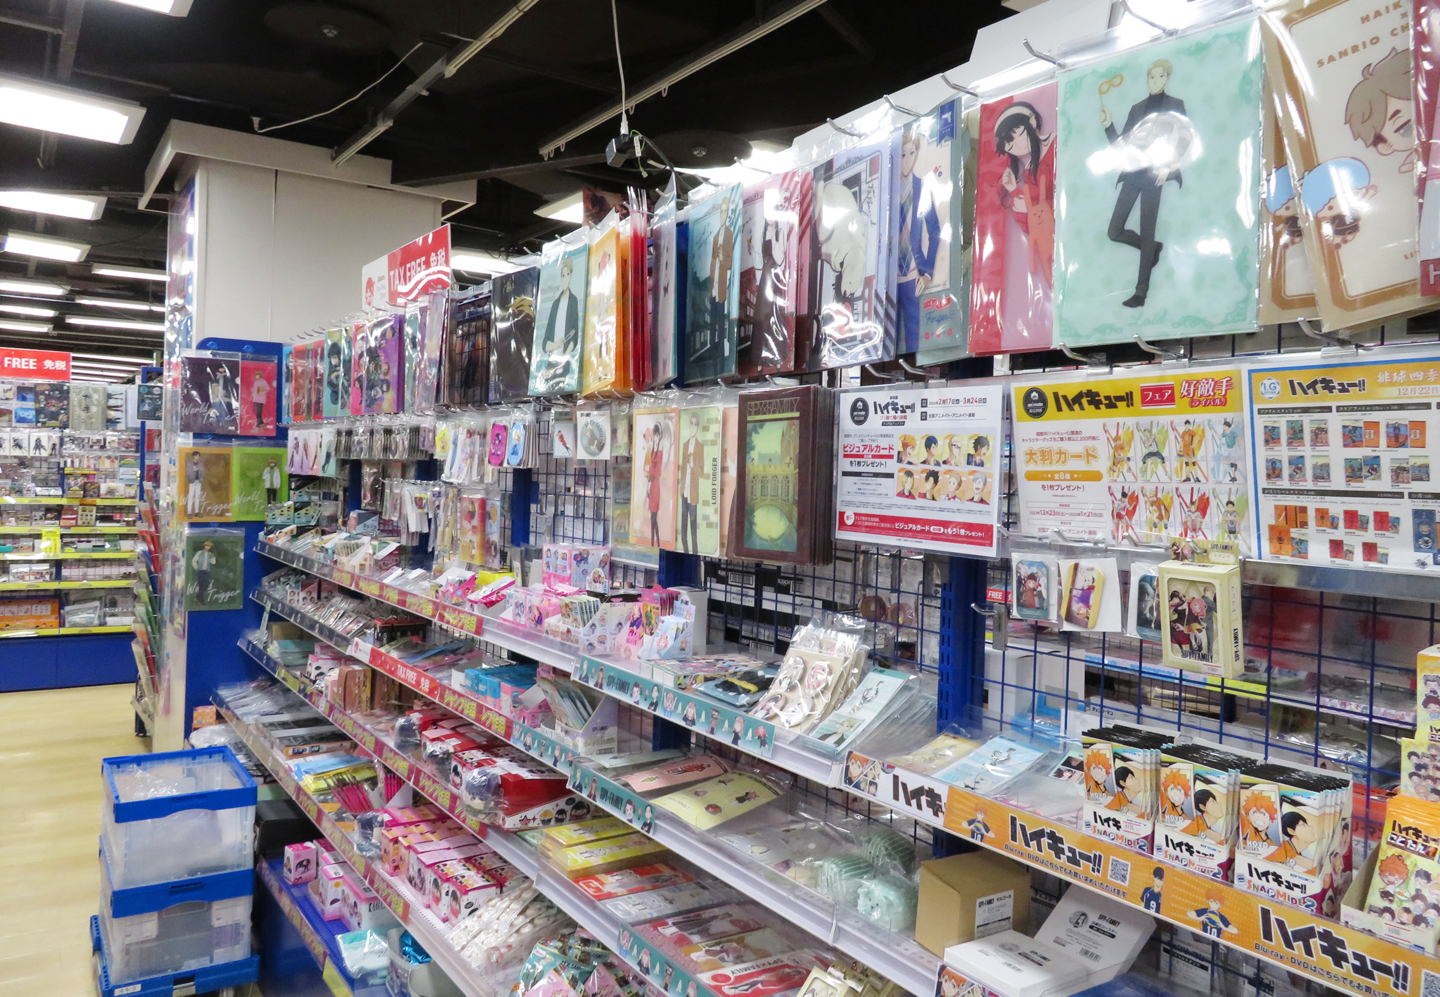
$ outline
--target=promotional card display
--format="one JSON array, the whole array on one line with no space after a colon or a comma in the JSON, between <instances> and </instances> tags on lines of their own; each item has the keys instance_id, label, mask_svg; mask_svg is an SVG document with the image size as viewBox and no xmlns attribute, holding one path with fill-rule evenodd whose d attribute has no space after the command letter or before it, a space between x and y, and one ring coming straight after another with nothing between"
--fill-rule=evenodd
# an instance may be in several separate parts
<instances>
[{"instance_id":1,"label":"promotional card display","mask_svg":"<svg viewBox=\"0 0 1440 997\"><path fill-rule=\"evenodd\" d=\"M1319 315L1325 330L1361 328L1427 307L1420 291L1415 161L1418 154L1410 41L1411 4L1399 3L1377 7L1362 0L1288 0L1263 14L1264 66L1272 87L1284 97L1280 119L1287 164L1300 181L1300 219L1310 266L1314 272Z\"/></svg>"},{"instance_id":2,"label":"promotional card display","mask_svg":"<svg viewBox=\"0 0 1440 997\"><path fill-rule=\"evenodd\" d=\"M807 171L788 171L746 188L744 192L740 272L740 307L737 373L753 376L791 370L795 364L797 325L810 317L802 317L807 299L811 217L813 209L813 175Z\"/></svg>"},{"instance_id":3,"label":"promotional card display","mask_svg":"<svg viewBox=\"0 0 1440 997\"><path fill-rule=\"evenodd\" d=\"M746 392L740 396L736 490L727 556L740 559L815 564L830 563L833 545L832 514L833 432L836 393L819 385Z\"/></svg>"},{"instance_id":4,"label":"promotional card display","mask_svg":"<svg viewBox=\"0 0 1440 997\"><path fill-rule=\"evenodd\" d=\"M617 373L617 356L620 334L619 309L619 254L618 215L613 211L592 231L588 262L589 266L583 342L581 393L589 396L615 386Z\"/></svg>"},{"instance_id":5,"label":"promotional card display","mask_svg":"<svg viewBox=\"0 0 1440 997\"><path fill-rule=\"evenodd\" d=\"M238 434L239 428L241 362L238 356L220 357L204 354L181 356L180 361L180 407L179 432L186 433ZM304 410L308 421L308 404Z\"/></svg>"},{"instance_id":6,"label":"promotional card display","mask_svg":"<svg viewBox=\"0 0 1440 997\"><path fill-rule=\"evenodd\" d=\"M492 281L492 342L490 352L489 402L493 404L521 401L527 397L531 365L532 345L536 321L536 300L540 271L536 266L512 273L495 276Z\"/></svg>"},{"instance_id":7,"label":"promotional card display","mask_svg":"<svg viewBox=\"0 0 1440 997\"><path fill-rule=\"evenodd\" d=\"M743 190L737 183L718 191L690 206L687 299L685 330L684 374L686 383L692 384L735 374L737 370L737 344L740 309L740 269Z\"/></svg>"},{"instance_id":8,"label":"promotional card display","mask_svg":"<svg viewBox=\"0 0 1440 997\"><path fill-rule=\"evenodd\" d=\"M1411 23L1416 145L1414 162L1416 189L1420 202L1419 247L1420 251L1420 285L1422 294L1428 296L1440 295L1440 183L1433 192L1428 185L1437 178L1440 161L1433 158L1439 153L1435 115L1437 102L1440 98L1440 20L1440 4L1432 0L1413 0Z\"/></svg>"},{"instance_id":9,"label":"promotional card display","mask_svg":"<svg viewBox=\"0 0 1440 997\"><path fill-rule=\"evenodd\" d=\"M277 365L273 357L240 360L240 388L241 400L238 412L238 433L243 436L276 436ZM325 397L328 401L332 394L339 400L339 369L337 365L334 391L327 385Z\"/></svg>"},{"instance_id":10,"label":"promotional card display","mask_svg":"<svg viewBox=\"0 0 1440 997\"><path fill-rule=\"evenodd\" d=\"M869 388L844 392L839 396L840 454L836 538L866 543L887 543L903 547L990 556L996 553L998 513L1001 503L997 451L1003 424L1004 389L977 384L946 388Z\"/></svg>"},{"instance_id":11,"label":"promotional card display","mask_svg":"<svg viewBox=\"0 0 1440 997\"><path fill-rule=\"evenodd\" d=\"M887 139L847 150L815 168L810 259L812 316L802 369L813 371L887 360L895 356L894 325L886 323L886 310L895 281L889 253L890 214L894 141Z\"/></svg>"},{"instance_id":12,"label":"promotional card display","mask_svg":"<svg viewBox=\"0 0 1440 997\"><path fill-rule=\"evenodd\" d=\"M1256 530L1249 514L1248 449L1244 428L1241 374L1238 369L1159 370L1147 375L1103 378L1090 377L1014 385L1014 444L1021 534L1044 537L1056 528L1070 538L1106 541L1129 546L1152 544L1171 538L1236 541L1248 556Z\"/></svg>"},{"instance_id":13,"label":"promotional card display","mask_svg":"<svg viewBox=\"0 0 1440 997\"><path fill-rule=\"evenodd\" d=\"M677 408L639 401L634 412L634 448L630 531L629 542L637 545L675 549L678 504L676 500L679 415Z\"/></svg>"},{"instance_id":14,"label":"promotional card display","mask_svg":"<svg viewBox=\"0 0 1440 997\"><path fill-rule=\"evenodd\" d=\"M977 143L978 163L975 196L975 224L969 343L972 354L984 355L1050 348L1053 342L1053 300L1055 245L1055 190L1057 85L1052 82L981 105Z\"/></svg>"},{"instance_id":15,"label":"promotional card display","mask_svg":"<svg viewBox=\"0 0 1440 997\"><path fill-rule=\"evenodd\" d=\"M1117 54L1080 69L1060 72L1055 323L1056 341L1073 347L1102 344L1251 331L1255 328L1259 274L1257 206L1263 64L1257 57L1259 22L1248 19Z\"/></svg>"},{"instance_id":16,"label":"promotional card display","mask_svg":"<svg viewBox=\"0 0 1440 997\"><path fill-rule=\"evenodd\" d=\"M719 556L722 552L720 544L721 407L683 408L679 414L679 454L677 495L680 507L679 535L676 548L686 553Z\"/></svg>"},{"instance_id":17,"label":"promotional card display","mask_svg":"<svg viewBox=\"0 0 1440 997\"><path fill-rule=\"evenodd\" d=\"M1284 903L1333 916L1350 879L1350 834L1353 788L1350 779L1268 762L1251 764L1242 770L1240 782L1240 834L1234 866L1234 885Z\"/></svg>"},{"instance_id":18,"label":"promotional card display","mask_svg":"<svg viewBox=\"0 0 1440 997\"><path fill-rule=\"evenodd\" d=\"M1266 173L1263 179L1260 209L1261 265L1258 319L1261 324L1276 324L1318 315L1314 274L1306 251L1300 216L1300 178L1288 166L1279 121L1279 98L1267 80L1263 90L1263 162Z\"/></svg>"},{"instance_id":19,"label":"promotional card display","mask_svg":"<svg viewBox=\"0 0 1440 997\"><path fill-rule=\"evenodd\" d=\"M966 355L969 308L968 268L963 264L966 224L963 217L964 167L969 135L960 119L959 101L952 101L900 129L895 210L899 217L891 224L895 232L897 353L927 353L924 362L936 363Z\"/></svg>"},{"instance_id":20,"label":"promotional card display","mask_svg":"<svg viewBox=\"0 0 1440 997\"><path fill-rule=\"evenodd\" d=\"M1154 854L1167 862L1221 880L1229 881L1239 832L1241 769L1254 760L1198 744L1167 746L1162 750L1160 760L1160 800L1156 821Z\"/></svg>"},{"instance_id":21,"label":"promotional card display","mask_svg":"<svg viewBox=\"0 0 1440 997\"><path fill-rule=\"evenodd\" d=\"M1164 616L1161 633L1164 665L1221 677L1237 677L1244 669L1244 643L1242 619L1242 590L1239 565L1165 561L1158 566L1158 592Z\"/></svg>"},{"instance_id":22,"label":"promotional card display","mask_svg":"<svg viewBox=\"0 0 1440 997\"><path fill-rule=\"evenodd\" d=\"M532 348L529 394L536 396L574 393L579 389L582 339L585 322L586 284L589 248L581 233L581 239L556 240L546 244L543 253L538 287L537 320Z\"/></svg>"},{"instance_id":23,"label":"promotional card display","mask_svg":"<svg viewBox=\"0 0 1440 997\"><path fill-rule=\"evenodd\" d=\"M1262 559L1387 570L1420 570L1437 566L1436 526L1440 510L1440 491L1432 486L1430 441L1440 429L1440 418L1433 409L1431 373L1440 379L1440 357L1412 356L1408 358L1251 369L1249 374L1258 520L1264 524L1258 554Z\"/></svg>"},{"instance_id":24,"label":"promotional card display","mask_svg":"<svg viewBox=\"0 0 1440 997\"><path fill-rule=\"evenodd\" d=\"M1159 801L1161 750L1171 743L1173 736L1122 726L1086 730L1082 736L1085 795L1083 826L1084 832L1117 842L1136 851L1151 852Z\"/></svg>"}]
</instances>

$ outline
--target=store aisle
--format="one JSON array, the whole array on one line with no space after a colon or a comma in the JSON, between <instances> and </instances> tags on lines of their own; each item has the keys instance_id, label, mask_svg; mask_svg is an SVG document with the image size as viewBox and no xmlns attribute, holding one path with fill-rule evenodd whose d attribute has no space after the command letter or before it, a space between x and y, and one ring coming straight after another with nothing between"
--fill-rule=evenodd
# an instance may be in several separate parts
<instances>
[{"instance_id":1,"label":"store aisle","mask_svg":"<svg viewBox=\"0 0 1440 997\"><path fill-rule=\"evenodd\" d=\"M4 798L6 814L0 837L0 992L9 997L93 997L88 918L98 910L100 873L97 852L101 813L100 758L145 752L149 742L135 737L131 684L0 694L0 798Z\"/></svg>"}]
</instances>

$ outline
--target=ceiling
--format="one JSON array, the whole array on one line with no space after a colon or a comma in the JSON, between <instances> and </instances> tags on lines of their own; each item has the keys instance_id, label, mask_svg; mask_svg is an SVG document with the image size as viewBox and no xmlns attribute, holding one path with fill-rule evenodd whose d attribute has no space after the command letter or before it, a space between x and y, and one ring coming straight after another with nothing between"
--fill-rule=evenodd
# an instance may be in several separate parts
<instances>
[{"instance_id":1,"label":"ceiling","mask_svg":"<svg viewBox=\"0 0 1440 997\"><path fill-rule=\"evenodd\" d=\"M0 187L108 194L101 220L82 222L0 209L3 225L90 242L89 262L75 266L0 254L0 275L63 278L78 292L160 302L163 284L94 277L90 261L162 268L165 245L164 201L137 209L144 169L170 119L247 131L323 115L270 134L331 149L342 148L427 69L495 24L516 0L359 0L349 3L195 0L186 17L173 17L106 0L0 0L0 70L140 102L148 111L133 144L117 146L0 125ZM657 179L605 166L604 145L619 129L614 117L574 138L545 162L540 146L620 97L610 3L605 0L523 0L531 8L450 77L431 81L363 151L393 161L392 181L407 186L476 178L477 203L451 218L456 246L508 252L531 249L568 226L533 214L546 201L592 186L613 190ZM699 144L734 152L733 136L784 143L815 124L967 60L977 29L1011 13L997 1L911 0L880 6L866 0L829 0L673 84L635 107L629 125L656 139L672 136L672 160ZM628 93L748 29L786 14L799 0L700 0L614 0ZM66 330L54 336L55 348L135 354L159 347L156 333ZM0 331L0 345L36 345L33 335ZM387 77L339 110L322 115L389 72Z\"/></svg>"}]
</instances>

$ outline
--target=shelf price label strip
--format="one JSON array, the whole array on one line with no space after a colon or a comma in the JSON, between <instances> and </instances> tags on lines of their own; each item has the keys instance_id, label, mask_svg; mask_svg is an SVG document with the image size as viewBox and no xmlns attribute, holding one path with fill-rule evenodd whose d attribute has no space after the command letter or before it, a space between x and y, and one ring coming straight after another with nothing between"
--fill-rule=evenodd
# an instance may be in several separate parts
<instances>
[{"instance_id":1,"label":"shelf price label strip","mask_svg":"<svg viewBox=\"0 0 1440 997\"><path fill-rule=\"evenodd\" d=\"M586 655L581 658L571 678L619 700L723 742L749 754L768 759L774 758L775 730L773 723L758 720L744 713L651 681L608 661Z\"/></svg>"},{"instance_id":2,"label":"shelf price label strip","mask_svg":"<svg viewBox=\"0 0 1440 997\"><path fill-rule=\"evenodd\" d=\"M335 997L354 997L351 989L335 966L325 943L299 908L291 894L276 877L269 863L261 861L256 865L261 878L289 921L296 929L318 965L322 970L322 976Z\"/></svg>"}]
</instances>

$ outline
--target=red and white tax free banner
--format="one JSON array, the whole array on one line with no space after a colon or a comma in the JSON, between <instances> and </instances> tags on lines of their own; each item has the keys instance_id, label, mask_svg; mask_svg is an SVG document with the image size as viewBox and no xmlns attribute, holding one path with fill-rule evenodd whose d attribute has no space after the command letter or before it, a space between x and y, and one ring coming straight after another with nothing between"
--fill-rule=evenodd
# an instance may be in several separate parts
<instances>
[{"instance_id":1,"label":"red and white tax free banner","mask_svg":"<svg viewBox=\"0 0 1440 997\"><path fill-rule=\"evenodd\" d=\"M65 381L70 379L71 354L65 352L47 351L7 348L0 348L0 377L18 377L28 379L41 379Z\"/></svg>"},{"instance_id":2,"label":"red and white tax free banner","mask_svg":"<svg viewBox=\"0 0 1440 997\"><path fill-rule=\"evenodd\" d=\"M452 272L450 266L451 240L450 225L444 225L368 264L362 270L362 305L368 309L385 305L400 306L433 291L448 289L452 283Z\"/></svg>"}]
</instances>

